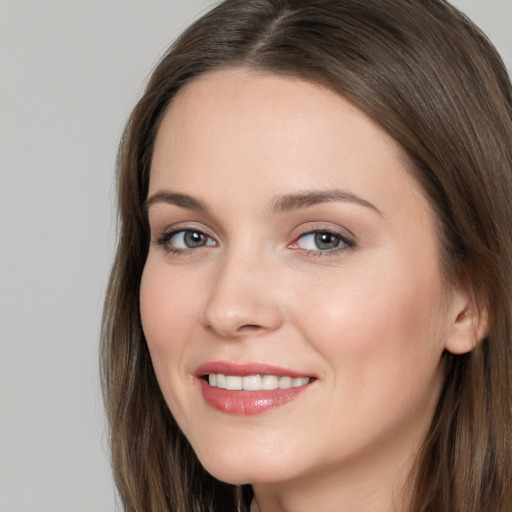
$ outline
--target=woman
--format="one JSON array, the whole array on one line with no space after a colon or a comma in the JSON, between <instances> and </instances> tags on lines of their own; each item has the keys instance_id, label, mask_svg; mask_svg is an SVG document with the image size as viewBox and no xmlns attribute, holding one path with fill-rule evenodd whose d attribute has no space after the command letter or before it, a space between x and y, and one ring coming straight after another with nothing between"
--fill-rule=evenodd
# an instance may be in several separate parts
<instances>
[{"instance_id":1,"label":"woman","mask_svg":"<svg viewBox=\"0 0 512 512\"><path fill-rule=\"evenodd\" d=\"M119 155L120 237L105 306L102 354L104 394L110 423L114 474L125 510L150 511L356 511L509 512L512 508L511 388L512 160L512 93L506 70L491 44L461 13L444 1L374 0L227 0L201 18L178 39L157 67L126 128Z\"/></svg>"}]
</instances>

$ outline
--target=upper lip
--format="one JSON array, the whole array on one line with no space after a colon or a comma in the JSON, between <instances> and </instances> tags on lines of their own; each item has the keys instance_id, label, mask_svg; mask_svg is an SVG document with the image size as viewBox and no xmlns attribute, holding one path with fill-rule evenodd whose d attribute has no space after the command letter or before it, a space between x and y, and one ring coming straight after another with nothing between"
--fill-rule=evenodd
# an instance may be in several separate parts
<instances>
[{"instance_id":1,"label":"upper lip","mask_svg":"<svg viewBox=\"0 0 512 512\"><path fill-rule=\"evenodd\" d=\"M212 361L201 364L195 371L196 377L202 377L210 373L238 376L263 375L288 376L293 378L312 377L312 375L299 371L264 363L236 363L224 361Z\"/></svg>"}]
</instances>

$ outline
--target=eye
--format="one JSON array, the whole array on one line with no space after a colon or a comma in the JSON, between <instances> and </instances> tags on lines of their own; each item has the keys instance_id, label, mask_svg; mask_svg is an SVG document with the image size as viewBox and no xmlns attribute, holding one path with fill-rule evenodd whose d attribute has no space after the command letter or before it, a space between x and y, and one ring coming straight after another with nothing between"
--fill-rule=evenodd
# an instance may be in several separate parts
<instances>
[{"instance_id":1,"label":"eye","mask_svg":"<svg viewBox=\"0 0 512 512\"><path fill-rule=\"evenodd\" d=\"M295 242L290 247L312 252L314 253L329 252L336 252L336 251L354 247L355 243L351 240L341 234L326 230L319 230L306 233L297 238Z\"/></svg>"},{"instance_id":2,"label":"eye","mask_svg":"<svg viewBox=\"0 0 512 512\"><path fill-rule=\"evenodd\" d=\"M197 249L206 246L215 246L216 242L204 233L198 230L188 229L181 229L179 230L171 231L163 234L163 235L155 241L159 245L165 246L169 251L179 252Z\"/></svg>"}]
</instances>

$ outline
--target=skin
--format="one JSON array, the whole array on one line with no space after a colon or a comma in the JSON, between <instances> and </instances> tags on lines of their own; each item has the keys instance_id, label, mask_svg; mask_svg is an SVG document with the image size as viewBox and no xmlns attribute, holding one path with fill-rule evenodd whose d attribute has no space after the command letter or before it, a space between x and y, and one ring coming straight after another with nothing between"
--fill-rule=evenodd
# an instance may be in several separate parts
<instances>
[{"instance_id":1,"label":"skin","mask_svg":"<svg viewBox=\"0 0 512 512\"><path fill-rule=\"evenodd\" d=\"M405 510L407 494L403 487L413 467L414 458L428 428L440 391L442 378L441 357L444 350L463 352L471 349L474 339L465 290L446 289L442 278L435 219L419 185L413 180L397 145L378 126L336 93L306 81L241 69L228 69L204 75L182 89L165 115L157 137L150 175L149 198L163 191L186 194L203 203L207 212L154 199L148 209L152 241L143 275L140 292L142 323L158 380L169 407L206 469L219 479L232 483L253 483L256 500L252 507L263 512L290 511L349 512ZM303 394L291 402L254 416L225 414L205 403L194 372L201 363L220 360L238 363L267 363L287 368L316 378ZM344 199L294 205L285 211L271 211L277 196L338 190L347 194ZM166 246L156 242L165 232L182 229L204 233L204 245L178 253L183 239L177 234ZM311 230L336 232L350 241L333 249L317 248Z\"/></svg>"}]
</instances>

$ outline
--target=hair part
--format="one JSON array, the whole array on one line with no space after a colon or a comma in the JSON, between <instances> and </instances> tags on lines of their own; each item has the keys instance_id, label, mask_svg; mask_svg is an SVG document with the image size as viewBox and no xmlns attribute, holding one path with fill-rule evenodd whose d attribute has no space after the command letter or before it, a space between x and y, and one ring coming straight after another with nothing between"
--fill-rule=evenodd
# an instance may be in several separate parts
<instances>
[{"instance_id":1,"label":"hair part","mask_svg":"<svg viewBox=\"0 0 512 512\"><path fill-rule=\"evenodd\" d=\"M446 282L465 285L474 298L473 303L489 315L490 333L472 352L462 355L444 354L444 386L432 424L411 480L411 512L511 512L512 503L512 283L512 87L500 57L484 35L467 18L444 0L226 0L197 21L174 43L153 72L143 96L128 121L118 155L119 240L105 302L102 330L101 366L103 389L109 423L114 476L126 511L189 511L246 510L252 490L221 483L205 472L173 418L160 392L144 337L139 312L139 285L149 245L149 230L143 205L147 198L151 160L156 136L163 116L178 91L202 74L227 67L242 67L305 79L331 88L359 108L398 142L407 158L412 176L419 182L437 218Z\"/></svg>"}]
</instances>

